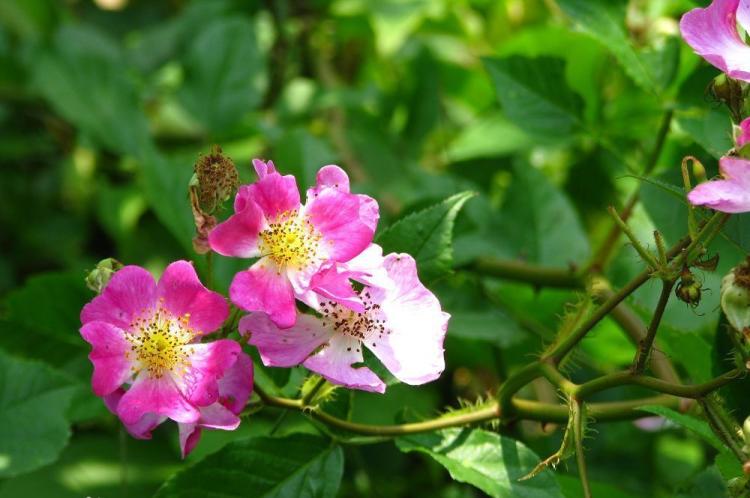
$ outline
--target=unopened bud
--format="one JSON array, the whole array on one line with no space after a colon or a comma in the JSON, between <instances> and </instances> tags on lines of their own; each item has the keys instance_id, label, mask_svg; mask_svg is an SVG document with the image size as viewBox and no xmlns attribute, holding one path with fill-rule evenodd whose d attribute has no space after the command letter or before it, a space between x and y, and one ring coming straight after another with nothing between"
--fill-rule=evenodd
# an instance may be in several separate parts
<instances>
[{"instance_id":1,"label":"unopened bud","mask_svg":"<svg viewBox=\"0 0 750 498\"><path fill-rule=\"evenodd\" d=\"M723 103L728 107L735 122L739 122L741 118L743 105L743 90L740 82L728 77L724 74L719 74L710 84L708 90L715 99Z\"/></svg>"},{"instance_id":2,"label":"unopened bud","mask_svg":"<svg viewBox=\"0 0 750 498\"><path fill-rule=\"evenodd\" d=\"M700 161L696 160L692 160L692 175L695 180L696 184L699 184L707 181L707 176L705 168Z\"/></svg>"},{"instance_id":3,"label":"unopened bud","mask_svg":"<svg viewBox=\"0 0 750 498\"><path fill-rule=\"evenodd\" d=\"M702 283L696 279L693 273L685 266L680 275L680 279L675 289L675 294L678 298L692 307L696 307L700 303L701 295Z\"/></svg>"},{"instance_id":4,"label":"unopened bud","mask_svg":"<svg viewBox=\"0 0 750 498\"><path fill-rule=\"evenodd\" d=\"M85 280L87 287L97 293L101 293L111 278L119 269L123 267L122 263L113 258L107 258L100 261L93 270L91 270L85 278Z\"/></svg>"},{"instance_id":5,"label":"unopened bud","mask_svg":"<svg viewBox=\"0 0 750 498\"><path fill-rule=\"evenodd\" d=\"M232 160L227 156L223 154L221 148L215 144L208 155L200 156L194 167L194 175L191 181L191 186L197 186L199 204L202 211L207 214L214 212L217 207L232 196L237 189L239 180L236 168Z\"/></svg>"},{"instance_id":6,"label":"unopened bud","mask_svg":"<svg viewBox=\"0 0 750 498\"><path fill-rule=\"evenodd\" d=\"M750 326L750 265L746 261L736 267L722 279L721 292L721 307L729 322L735 330L742 332Z\"/></svg>"}]
</instances>

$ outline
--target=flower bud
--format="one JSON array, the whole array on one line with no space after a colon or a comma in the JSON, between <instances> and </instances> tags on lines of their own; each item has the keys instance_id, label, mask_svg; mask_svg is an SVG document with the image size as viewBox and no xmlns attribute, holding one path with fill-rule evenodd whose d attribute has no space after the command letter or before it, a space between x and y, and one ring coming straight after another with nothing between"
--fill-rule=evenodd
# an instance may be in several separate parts
<instances>
[{"instance_id":1,"label":"flower bud","mask_svg":"<svg viewBox=\"0 0 750 498\"><path fill-rule=\"evenodd\" d=\"M696 182L696 185L707 181L707 176L705 168L699 160L693 160L691 170L692 168L692 175Z\"/></svg>"},{"instance_id":2,"label":"flower bud","mask_svg":"<svg viewBox=\"0 0 750 498\"><path fill-rule=\"evenodd\" d=\"M227 156L223 154L221 148L215 144L208 155L200 156L194 167L194 175L191 181L191 186L197 186L199 204L203 213L210 214L223 202L230 198L236 191L239 182L237 170L232 160Z\"/></svg>"},{"instance_id":3,"label":"flower bud","mask_svg":"<svg viewBox=\"0 0 750 498\"><path fill-rule=\"evenodd\" d=\"M750 264L746 261L736 267L722 279L721 292L721 307L729 322L735 330L742 332L750 326Z\"/></svg>"},{"instance_id":4,"label":"flower bud","mask_svg":"<svg viewBox=\"0 0 750 498\"><path fill-rule=\"evenodd\" d=\"M100 261L95 268L89 272L85 279L87 287L97 293L101 293L104 288L116 271L123 267L123 264L113 258L107 258Z\"/></svg>"},{"instance_id":5,"label":"flower bud","mask_svg":"<svg viewBox=\"0 0 750 498\"><path fill-rule=\"evenodd\" d=\"M740 82L728 77L724 74L719 74L709 85L708 90L715 99L725 104L729 109L734 121L739 122L741 118L743 105L743 89Z\"/></svg>"},{"instance_id":6,"label":"flower bud","mask_svg":"<svg viewBox=\"0 0 750 498\"><path fill-rule=\"evenodd\" d=\"M679 299L692 307L696 307L700 303L702 283L696 279L693 273L685 266L680 275L680 280L675 289L675 294Z\"/></svg>"}]
</instances>

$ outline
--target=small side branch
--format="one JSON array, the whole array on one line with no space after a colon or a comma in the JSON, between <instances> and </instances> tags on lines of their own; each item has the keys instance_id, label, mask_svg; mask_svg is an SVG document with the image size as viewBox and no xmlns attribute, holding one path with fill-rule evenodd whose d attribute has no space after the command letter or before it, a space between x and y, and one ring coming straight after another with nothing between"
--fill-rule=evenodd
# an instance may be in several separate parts
<instances>
[{"instance_id":1,"label":"small side branch","mask_svg":"<svg viewBox=\"0 0 750 498\"><path fill-rule=\"evenodd\" d=\"M663 280L661 293L655 310L650 323L648 327L646 335L640 343L631 368L633 374L638 375L642 373L647 366L658 328L671 295L674 284L674 280Z\"/></svg>"}]
</instances>

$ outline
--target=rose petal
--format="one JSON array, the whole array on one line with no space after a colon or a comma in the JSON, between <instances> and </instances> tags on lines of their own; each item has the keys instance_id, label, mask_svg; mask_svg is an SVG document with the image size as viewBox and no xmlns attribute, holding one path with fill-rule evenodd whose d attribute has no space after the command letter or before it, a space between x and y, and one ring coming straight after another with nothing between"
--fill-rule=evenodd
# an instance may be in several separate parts
<instances>
[{"instance_id":1,"label":"rose petal","mask_svg":"<svg viewBox=\"0 0 750 498\"><path fill-rule=\"evenodd\" d=\"M300 364L315 350L328 341L332 334L331 330L324 327L320 320L309 315L300 315L297 319L295 325L290 328L280 329L264 313L254 313L241 319L238 330L245 336L249 336L248 343L257 347L264 365L279 367L289 367Z\"/></svg>"},{"instance_id":2,"label":"rose petal","mask_svg":"<svg viewBox=\"0 0 750 498\"><path fill-rule=\"evenodd\" d=\"M351 388L380 393L385 392L386 386L371 370L364 366L356 368L351 365L363 362L361 346L358 340L344 334L337 333L332 336L327 346L322 350L309 358L303 363L305 367L319 374L331 382Z\"/></svg>"},{"instance_id":3,"label":"rose petal","mask_svg":"<svg viewBox=\"0 0 750 498\"><path fill-rule=\"evenodd\" d=\"M134 319L153 307L156 301L156 284L151 274L143 268L136 266L125 266L114 274L100 295L84 306L80 317L83 324L94 321L101 321L109 323L123 330L128 330Z\"/></svg>"},{"instance_id":4,"label":"rose petal","mask_svg":"<svg viewBox=\"0 0 750 498\"><path fill-rule=\"evenodd\" d=\"M258 246L259 236L266 222L260 207L253 202L245 202L238 193L235 203L235 214L231 216L225 221L219 224L209 232L208 239L211 249L221 255L246 258L256 257L260 254Z\"/></svg>"},{"instance_id":5,"label":"rose petal","mask_svg":"<svg viewBox=\"0 0 750 498\"><path fill-rule=\"evenodd\" d=\"M266 313L279 327L286 328L294 325L296 318L296 312L294 295L292 287L285 274L281 274L274 263L267 257L261 259L249 269L236 274L229 289L230 297L233 303L244 310L256 312L258 311Z\"/></svg>"},{"instance_id":6,"label":"rose petal","mask_svg":"<svg viewBox=\"0 0 750 498\"><path fill-rule=\"evenodd\" d=\"M176 317L189 313L190 317L188 324L193 330L208 333L218 329L228 317L229 307L224 297L217 293L209 290L201 283L192 264L185 261L177 261L167 267L157 286L157 296L164 299L163 306Z\"/></svg>"},{"instance_id":7,"label":"rose petal","mask_svg":"<svg viewBox=\"0 0 750 498\"><path fill-rule=\"evenodd\" d=\"M237 342L229 339L222 339L213 342L200 344L192 344L184 347L184 351L188 354L189 367L185 373L175 378L176 383L187 400L191 403L198 406L207 406L218 401L219 397L218 381L224 374L236 361L242 349Z\"/></svg>"},{"instance_id":8,"label":"rose petal","mask_svg":"<svg viewBox=\"0 0 750 498\"><path fill-rule=\"evenodd\" d=\"M175 383L169 375L165 375L159 378L150 378L146 372L142 372L136 379L133 385L124 394L117 407L118 415L126 425L133 425L140 421L143 416L150 413L164 416L181 423L194 423L199 419L200 413L197 408L188 402L179 390Z\"/></svg>"},{"instance_id":9,"label":"rose petal","mask_svg":"<svg viewBox=\"0 0 750 498\"><path fill-rule=\"evenodd\" d=\"M131 347L122 330L106 322L95 321L87 323L80 329L81 336L93 347L89 357L94 367L92 379L92 389L97 396L105 396L117 390L131 375L132 362L127 358L127 354Z\"/></svg>"},{"instance_id":10,"label":"rose petal","mask_svg":"<svg viewBox=\"0 0 750 498\"><path fill-rule=\"evenodd\" d=\"M330 244L330 251L331 259L341 262L348 261L363 251L371 242L378 222L379 214L377 202L368 196L357 194L351 194L330 188L321 190L307 201L305 212L313 225L321 234L326 242Z\"/></svg>"},{"instance_id":11,"label":"rose petal","mask_svg":"<svg viewBox=\"0 0 750 498\"><path fill-rule=\"evenodd\" d=\"M395 377L405 383L415 385L422 384L438 378L445 368L443 343L450 315L442 311L438 300L418 279L416 263L412 257L406 254L390 254L385 258L384 265L394 283L394 288L386 293L380 304L382 313L385 317L385 327L390 333L367 336L365 343ZM383 291L373 289L372 294Z\"/></svg>"},{"instance_id":12,"label":"rose petal","mask_svg":"<svg viewBox=\"0 0 750 498\"><path fill-rule=\"evenodd\" d=\"M733 78L750 82L750 49L739 36L736 24L737 19L736 13L740 0L714 0L708 7L694 9L685 14L680 21L680 29L683 37L696 53ZM740 22L747 24L747 6L744 4L740 17Z\"/></svg>"}]
</instances>

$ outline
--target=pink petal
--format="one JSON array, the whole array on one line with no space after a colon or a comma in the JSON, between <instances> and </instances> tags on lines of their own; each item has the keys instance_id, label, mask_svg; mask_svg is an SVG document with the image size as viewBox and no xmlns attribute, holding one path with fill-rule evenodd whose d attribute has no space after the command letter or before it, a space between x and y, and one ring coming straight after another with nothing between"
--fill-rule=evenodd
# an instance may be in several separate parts
<instances>
[{"instance_id":1,"label":"pink petal","mask_svg":"<svg viewBox=\"0 0 750 498\"><path fill-rule=\"evenodd\" d=\"M105 396L115 391L131 376L132 363L127 357L130 346L122 330L106 322L97 321L87 323L80 328L80 333L87 342L93 346L89 357L94 367L92 379L92 389L97 396Z\"/></svg>"},{"instance_id":2,"label":"pink petal","mask_svg":"<svg viewBox=\"0 0 750 498\"><path fill-rule=\"evenodd\" d=\"M123 424L130 435L135 438L145 440L151 439L152 435L151 432L167 418L154 414L145 414L139 421L134 424ZM103 398L107 407L113 414L117 414L117 407L121 399L126 391L121 388Z\"/></svg>"},{"instance_id":3,"label":"pink petal","mask_svg":"<svg viewBox=\"0 0 750 498\"><path fill-rule=\"evenodd\" d=\"M201 438L202 430L197 424L183 424L178 424L179 440L181 452L181 457L184 459L191 453Z\"/></svg>"},{"instance_id":4,"label":"pink petal","mask_svg":"<svg viewBox=\"0 0 750 498\"><path fill-rule=\"evenodd\" d=\"M686 42L693 48L696 53L718 68L727 73L730 77L750 82L750 48L742 40L739 35L736 24L736 14L740 0L715 0L706 8L697 8L690 11L683 16L680 22L681 33ZM747 21L747 5L743 3L743 8L740 14L740 20L744 25Z\"/></svg>"},{"instance_id":5,"label":"pink petal","mask_svg":"<svg viewBox=\"0 0 750 498\"><path fill-rule=\"evenodd\" d=\"M345 193L350 193L350 187L348 176L343 169L335 165L328 165L321 168L316 175L316 186L308 190L307 195L309 199L325 188L333 188Z\"/></svg>"},{"instance_id":6,"label":"pink petal","mask_svg":"<svg viewBox=\"0 0 750 498\"><path fill-rule=\"evenodd\" d=\"M274 220L282 213L288 211L300 209L300 197L295 178L292 174L283 176L275 172L272 172L262 177L256 182L245 187L246 189L248 198L258 205L267 220Z\"/></svg>"},{"instance_id":7,"label":"pink petal","mask_svg":"<svg viewBox=\"0 0 750 498\"><path fill-rule=\"evenodd\" d=\"M736 13L737 22L739 23L746 32L750 31L750 0L740 0Z\"/></svg>"},{"instance_id":8,"label":"pink petal","mask_svg":"<svg viewBox=\"0 0 750 498\"><path fill-rule=\"evenodd\" d=\"M219 402L234 413L239 414L244 408L249 398L253 388L253 377L254 379L252 359L246 354L241 351L235 363L227 370L222 378L218 380L219 396Z\"/></svg>"},{"instance_id":9,"label":"pink petal","mask_svg":"<svg viewBox=\"0 0 750 498\"><path fill-rule=\"evenodd\" d=\"M688 199L692 204L704 206L726 213L740 213L750 211L750 161L742 158L725 156L720 159L720 171L725 179L706 182L698 185L688 195Z\"/></svg>"},{"instance_id":10,"label":"pink petal","mask_svg":"<svg viewBox=\"0 0 750 498\"><path fill-rule=\"evenodd\" d=\"M118 415L126 425L133 425L140 421L143 416L150 413L164 416L181 423L194 423L199 419L200 413L198 409L187 401L169 375L165 375L160 378L152 378L144 371L136 379L133 385L124 394L117 407Z\"/></svg>"},{"instance_id":11,"label":"pink petal","mask_svg":"<svg viewBox=\"0 0 750 498\"><path fill-rule=\"evenodd\" d=\"M273 262L268 258L262 258L249 269L236 274L229 289L230 297L235 305L247 311L260 311L266 313L280 328L287 328L295 324L296 316L296 310L293 289L285 274L281 273Z\"/></svg>"},{"instance_id":12,"label":"pink petal","mask_svg":"<svg viewBox=\"0 0 750 498\"><path fill-rule=\"evenodd\" d=\"M738 157L723 156L719 162L720 172L725 179L730 180L750 190L750 160Z\"/></svg>"},{"instance_id":13,"label":"pink petal","mask_svg":"<svg viewBox=\"0 0 750 498\"><path fill-rule=\"evenodd\" d=\"M688 199L691 204L695 205L708 207L715 210L727 213L741 213L750 211L750 192L744 187L737 182L730 180L715 180L700 184L687 194Z\"/></svg>"},{"instance_id":14,"label":"pink petal","mask_svg":"<svg viewBox=\"0 0 750 498\"><path fill-rule=\"evenodd\" d=\"M386 385L369 369L363 366L358 368L353 367L354 364L363 363L360 341L344 334L337 333L332 336L327 346L319 352L305 360L304 366L309 369L319 374L331 382L351 388L380 393L385 392Z\"/></svg>"},{"instance_id":15,"label":"pink petal","mask_svg":"<svg viewBox=\"0 0 750 498\"><path fill-rule=\"evenodd\" d=\"M736 144L738 148L740 148L750 141L750 118L745 118L740 124L740 132L739 136L737 136L736 140Z\"/></svg>"},{"instance_id":16,"label":"pink petal","mask_svg":"<svg viewBox=\"0 0 750 498\"><path fill-rule=\"evenodd\" d=\"M276 169L272 161L265 162L260 159L253 159L252 162L257 175L261 179L268 175L276 172Z\"/></svg>"},{"instance_id":17,"label":"pink petal","mask_svg":"<svg viewBox=\"0 0 750 498\"><path fill-rule=\"evenodd\" d=\"M395 285L393 289L385 292L380 305L386 322L385 326L390 333L369 336L365 342L368 347L395 376L404 383L415 385L422 384L438 378L445 368L443 343L450 315L442 311L438 300L418 279L416 263L412 257L406 254L390 254L385 258L384 265ZM370 289L375 301L382 299L376 294L384 292L378 289Z\"/></svg>"},{"instance_id":18,"label":"pink petal","mask_svg":"<svg viewBox=\"0 0 750 498\"><path fill-rule=\"evenodd\" d=\"M240 419L237 415L220 403L218 402L200 409L201 415L199 422L200 426L214 429L227 430L234 430L240 425Z\"/></svg>"},{"instance_id":19,"label":"pink petal","mask_svg":"<svg viewBox=\"0 0 750 498\"><path fill-rule=\"evenodd\" d=\"M217 329L224 323L229 313L229 307L224 297L217 293L209 290L201 283L192 264L186 261L177 261L167 267L157 285L157 294L159 298L163 298L163 306L177 318L187 313L190 313L189 326L196 331L208 333Z\"/></svg>"},{"instance_id":20,"label":"pink petal","mask_svg":"<svg viewBox=\"0 0 750 498\"><path fill-rule=\"evenodd\" d=\"M368 196L357 194L351 194L330 188L326 188L313 195L308 201L306 207L306 212L312 224L321 234L326 242L331 244L330 250L331 258L336 261L343 262L350 260L364 250L372 241L379 217L378 205L376 201Z\"/></svg>"},{"instance_id":21,"label":"pink petal","mask_svg":"<svg viewBox=\"0 0 750 498\"><path fill-rule=\"evenodd\" d=\"M218 381L235 362L241 351L240 345L235 341L228 339L222 339L208 343L194 344L183 347L189 356L189 367L185 373L175 378L176 383L187 400L192 404L198 406L207 406L219 401L219 394Z\"/></svg>"},{"instance_id":22,"label":"pink petal","mask_svg":"<svg viewBox=\"0 0 750 498\"><path fill-rule=\"evenodd\" d=\"M310 282L310 287L313 292L326 300L330 300L341 304L357 312L364 312L364 306L359 296L354 290L349 279L353 275L349 272L334 263L326 266L313 276Z\"/></svg>"},{"instance_id":23,"label":"pink petal","mask_svg":"<svg viewBox=\"0 0 750 498\"><path fill-rule=\"evenodd\" d=\"M134 318L140 316L143 312L152 308L156 301L156 283L149 272L139 266L126 266L115 273L101 294L85 305L81 312L80 318L83 324L94 321L101 321L109 323L123 330L128 330Z\"/></svg>"},{"instance_id":24,"label":"pink petal","mask_svg":"<svg viewBox=\"0 0 750 498\"><path fill-rule=\"evenodd\" d=\"M222 255L246 258L255 257L259 255L258 243L259 235L266 223L260 207L252 201L248 202L240 201L241 197L238 192L235 202L235 214L231 216L225 221L219 224L209 232L208 241L212 250ZM241 208L237 208L238 204Z\"/></svg>"},{"instance_id":25,"label":"pink petal","mask_svg":"<svg viewBox=\"0 0 750 498\"><path fill-rule=\"evenodd\" d=\"M364 284L385 289L392 287L393 283L388 274L384 266L384 260L381 247L373 242L367 248L354 258L344 263L339 264L340 267L345 268L352 279Z\"/></svg>"},{"instance_id":26,"label":"pink petal","mask_svg":"<svg viewBox=\"0 0 750 498\"><path fill-rule=\"evenodd\" d=\"M249 336L248 343L257 347L264 365L279 367L289 367L300 364L314 351L329 340L332 334L331 330L324 328L321 321L313 316L301 314L292 328L279 329L264 313L254 313L241 319L239 329L243 336Z\"/></svg>"}]
</instances>

